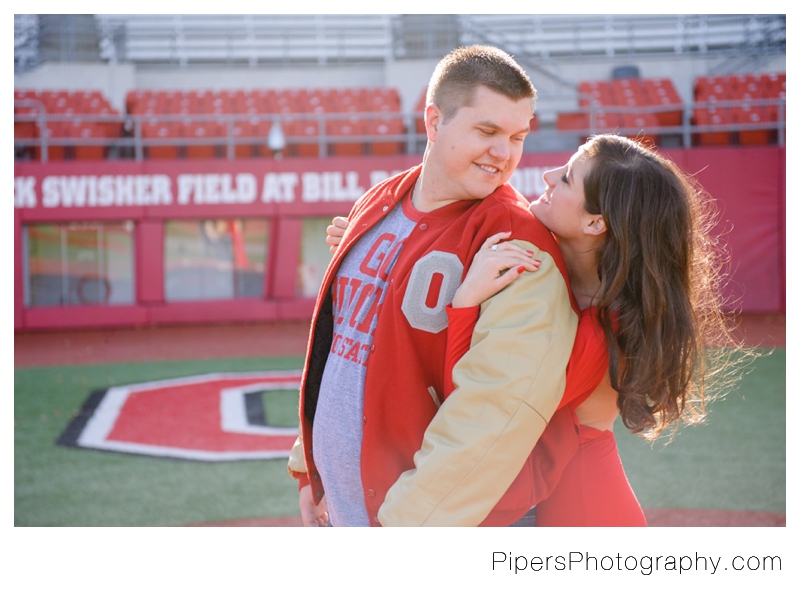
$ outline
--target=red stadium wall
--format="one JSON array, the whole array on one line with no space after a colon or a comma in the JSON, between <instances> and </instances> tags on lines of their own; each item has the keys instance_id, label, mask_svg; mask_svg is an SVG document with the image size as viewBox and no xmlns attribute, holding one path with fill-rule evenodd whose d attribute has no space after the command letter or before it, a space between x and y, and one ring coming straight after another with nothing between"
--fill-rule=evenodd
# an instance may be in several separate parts
<instances>
[{"instance_id":1,"label":"red stadium wall","mask_svg":"<svg viewBox=\"0 0 800 593\"><path fill-rule=\"evenodd\" d=\"M242 322L309 318L313 299L297 295L295 287L301 253L300 238L303 219L346 214L357 197L373 183L419 162L418 156L269 160L265 159L189 161L91 162L15 163L15 330L24 330L182 323ZM785 311L785 148L771 147L671 150L668 155L691 174L719 201L724 239L732 255L730 295L745 312ZM134 304L49 306L25 307L23 226L44 223L116 221L134 221ZM190 220L253 217L269 219L269 243L262 297L208 301L167 302L164 297L164 223L168 220ZM563 164L571 156L567 153L525 153L512 183L530 199L541 191L541 171Z\"/></svg>"}]
</instances>

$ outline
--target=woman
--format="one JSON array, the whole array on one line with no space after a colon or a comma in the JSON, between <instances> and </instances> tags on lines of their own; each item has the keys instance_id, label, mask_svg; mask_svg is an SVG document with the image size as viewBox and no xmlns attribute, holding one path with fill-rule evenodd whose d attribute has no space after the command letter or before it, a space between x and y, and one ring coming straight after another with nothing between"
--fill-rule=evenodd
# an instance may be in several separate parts
<instances>
[{"instance_id":1,"label":"woman","mask_svg":"<svg viewBox=\"0 0 800 593\"><path fill-rule=\"evenodd\" d=\"M715 243L708 234L712 222L702 195L671 161L627 138L602 134L585 143L565 166L544 173L546 192L531 205L531 211L556 237L568 268L571 289L583 313L567 373L567 385L559 414L571 414L578 441L577 454L548 473L558 482L551 494L536 505L536 526L574 525L645 526L645 517L622 469L612 429L618 414L627 428L653 440L668 427L677 428L679 422L701 422L710 396L709 379L731 375L732 355L739 348L731 336L722 313ZM449 309L448 369L468 348L481 303L537 265L529 254L506 240L508 235L496 235L488 240L472 264ZM722 360L710 360L713 354L702 347L710 341L737 347L714 351ZM335 244L337 231L329 227L329 243Z\"/></svg>"}]
</instances>

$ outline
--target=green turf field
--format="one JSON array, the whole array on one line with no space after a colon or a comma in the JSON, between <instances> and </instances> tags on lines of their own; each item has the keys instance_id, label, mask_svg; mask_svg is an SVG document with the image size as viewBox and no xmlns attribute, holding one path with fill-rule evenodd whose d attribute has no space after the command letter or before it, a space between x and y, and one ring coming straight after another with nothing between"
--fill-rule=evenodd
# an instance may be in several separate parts
<instances>
[{"instance_id":1,"label":"green turf field","mask_svg":"<svg viewBox=\"0 0 800 593\"><path fill-rule=\"evenodd\" d=\"M14 450L15 526L125 526L180 525L297 514L296 485L286 474L285 460L208 463L159 459L57 446L53 444L91 391L116 385L213 372L299 369L302 358L255 358L15 369ZM777 350L769 356L757 360L738 390L714 404L707 425L683 429L672 444L651 446L618 427L621 454L632 484L644 508L706 508L785 512L785 350ZM283 398L282 403L268 402L268 406L280 405L283 419L296 414L293 398Z\"/></svg>"},{"instance_id":2,"label":"green turf field","mask_svg":"<svg viewBox=\"0 0 800 593\"><path fill-rule=\"evenodd\" d=\"M705 424L682 428L672 443L651 445L626 431L619 420L615 429L621 456L631 484L644 508L696 508L761 511L786 513L786 349L777 349L769 355L756 360L750 373L744 377L737 390L712 404Z\"/></svg>"}]
</instances>

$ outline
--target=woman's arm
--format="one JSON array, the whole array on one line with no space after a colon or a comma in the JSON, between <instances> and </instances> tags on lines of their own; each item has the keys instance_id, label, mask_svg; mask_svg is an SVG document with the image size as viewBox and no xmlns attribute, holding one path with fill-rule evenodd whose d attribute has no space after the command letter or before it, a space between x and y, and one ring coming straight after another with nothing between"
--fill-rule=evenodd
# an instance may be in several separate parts
<instances>
[{"instance_id":1,"label":"woman's arm","mask_svg":"<svg viewBox=\"0 0 800 593\"><path fill-rule=\"evenodd\" d=\"M479 305L502 290L526 271L532 272L538 270L541 261L532 257L533 253L505 240L510 239L510 232L496 233L488 238L475 256L471 265L462 283L455 293L452 304L453 308L471 307Z\"/></svg>"},{"instance_id":2,"label":"woman's arm","mask_svg":"<svg viewBox=\"0 0 800 593\"><path fill-rule=\"evenodd\" d=\"M345 231L349 225L349 219L342 217L336 217L332 220L332 224L326 228L326 241L329 245L329 251L334 254L339 244L340 244Z\"/></svg>"},{"instance_id":3,"label":"woman's arm","mask_svg":"<svg viewBox=\"0 0 800 593\"><path fill-rule=\"evenodd\" d=\"M452 379L452 369L470 347L473 331L478 319L480 304L507 286L526 270L533 271L537 270L541 262L530 257L529 252L511 243L501 243L502 239L507 239L511 234L507 232L494 235L488 239L476 255L464 280L455 295L452 304L447 307L448 323L448 334L445 358L444 391L445 399L455 388Z\"/></svg>"}]
</instances>

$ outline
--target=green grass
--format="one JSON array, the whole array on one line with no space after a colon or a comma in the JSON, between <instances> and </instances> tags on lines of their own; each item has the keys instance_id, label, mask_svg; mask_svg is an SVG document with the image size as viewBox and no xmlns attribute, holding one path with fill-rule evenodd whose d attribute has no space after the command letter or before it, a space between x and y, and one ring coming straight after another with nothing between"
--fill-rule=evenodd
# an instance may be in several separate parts
<instances>
[{"instance_id":1,"label":"green grass","mask_svg":"<svg viewBox=\"0 0 800 593\"><path fill-rule=\"evenodd\" d=\"M297 487L285 472L286 460L209 463L171 460L62 447L53 444L91 391L116 385L220 371L288 370L301 368L302 358L209 360L15 369L14 443L15 526L127 526L180 525L297 514ZM651 445L617 427L620 451L632 485L644 507L734 509L785 512L785 350L776 350L772 355L757 360L737 391L714 404L707 425L683 428L671 445ZM284 394L264 394L264 405L272 423L291 423L296 414L296 401Z\"/></svg>"},{"instance_id":2,"label":"green grass","mask_svg":"<svg viewBox=\"0 0 800 593\"><path fill-rule=\"evenodd\" d=\"M244 359L57 367L15 370L15 526L131 526L176 525L226 521L256 517L296 515L297 511L296 483L287 476L285 459L215 463L207 463L161 459L56 446L55 441L91 391L116 385L220 371L284 370L301 368L303 358L279 358L275 359ZM271 396L264 404L270 417L280 423L289 422L292 415L296 418L296 399Z\"/></svg>"},{"instance_id":3,"label":"green grass","mask_svg":"<svg viewBox=\"0 0 800 593\"><path fill-rule=\"evenodd\" d=\"M697 508L786 512L786 349L776 349L772 354L758 359L735 391L712 404L705 424L681 428L673 443L666 445L662 442L652 446L639 437L630 434L619 421L615 429L621 456L630 482L643 508Z\"/></svg>"}]
</instances>

